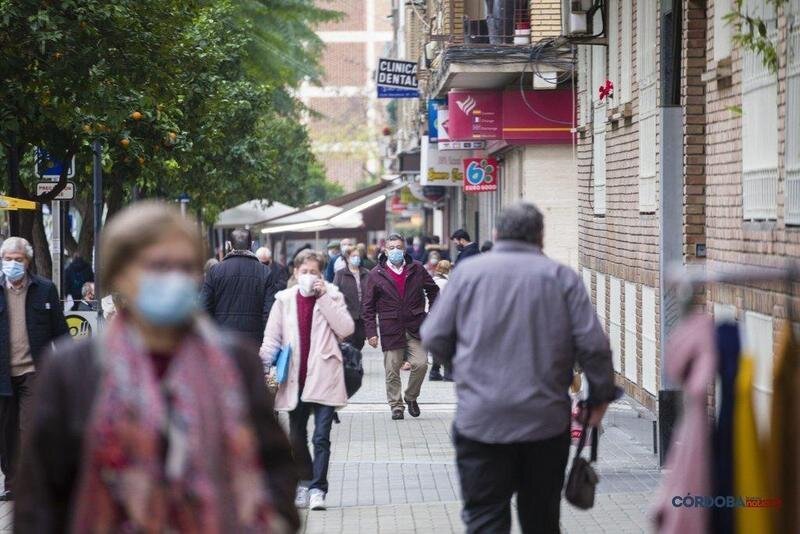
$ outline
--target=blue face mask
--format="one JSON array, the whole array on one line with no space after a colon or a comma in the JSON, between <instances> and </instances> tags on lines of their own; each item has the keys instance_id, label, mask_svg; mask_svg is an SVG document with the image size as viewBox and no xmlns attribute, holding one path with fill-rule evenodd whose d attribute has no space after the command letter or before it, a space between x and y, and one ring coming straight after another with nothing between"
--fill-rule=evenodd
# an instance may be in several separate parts
<instances>
[{"instance_id":1,"label":"blue face mask","mask_svg":"<svg viewBox=\"0 0 800 534\"><path fill-rule=\"evenodd\" d=\"M402 264L404 260L404 251L399 249L393 249L388 251L387 255L388 259L393 265L398 266Z\"/></svg>"},{"instance_id":2,"label":"blue face mask","mask_svg":"<svg viewBox=\"0 0 800 534\"><path fill-rule=\"evenodd\" d=\"M9 261L3 260L2 265L2 270L7 279L13 282L20 280L25 274L25 267L22 262L12 261L14 260Z\"/></svg>"},{"instance_id":3,"label":"blue face mask","mask_svg":"<svg viewBox=\"0 0 800 534\"><path fill-rule=\"evenodd\" d=\"M175 272L167 273L147 273L142 276L135 302L136 308L145 320L155 325L178 326L188 323L198 306L198 284L193 278L186 274Z\"/></svg>"},{"instance_id":4,"label":"blue face mask","mask_svg":"<svg viewBox=\"0 0 800 534\"><path fill-rule=\"evenodd\" d=\"M349 258L349 264L355 267L359 267L361 263L361 257L357 255L351 255Z\"/></svg>"}]
</instances>

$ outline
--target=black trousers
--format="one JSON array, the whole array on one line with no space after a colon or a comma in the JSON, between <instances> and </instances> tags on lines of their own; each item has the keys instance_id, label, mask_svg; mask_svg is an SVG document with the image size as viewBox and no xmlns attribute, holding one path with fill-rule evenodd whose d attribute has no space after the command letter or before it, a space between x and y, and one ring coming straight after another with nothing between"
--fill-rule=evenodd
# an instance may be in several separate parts
<instances>
[{"instance_id":1,"label":"black trousers","mask_svg":"<svg viewBox=\"0 0 800 534\"><path fill-rule=\"evenodd\" d=\"M35 373L29 373L24 375L11 378L13 396L0 396L0 466L5 478L5 489L13 492L14 478L17 465L21 439L28 431L31 419L32 397L35 378Z\"/></svg>"},{"instance_id":2,"label":"black trousers","mask_svg":"<svg viewBox=\"0 0 800 534\"><path fill-rule=\"evenodd\" d=\"M331 444L330 439L331 427L335 411L334 407L299 401L297 407L289 413L290 427L290 440L295 460L298 470L298 477L301 481L308 484L309 489L318 489L328 493L328 481L327 476L331 452ZM314 418L314 427L312 441L314 450L313 459L309 451L307 426L309 418L313 412Z\"/></svg>"},{"instance_id":3,"label":"black trousers","mask_svg":"<svg viewBox=\"0 0 800 534\"><path fill-rule=\"evenodd\" d=\"M541 441L506 444L488 444L472 440L458 434L453 428L459 476L464 504L462 518L470 534L510 533L511 525L510 501L513 495L517 495L518 516L522 530L525 534L559 534L559 527L561 494L569 452L570 438L568 433Z\"/></svg>"}]
</instances>

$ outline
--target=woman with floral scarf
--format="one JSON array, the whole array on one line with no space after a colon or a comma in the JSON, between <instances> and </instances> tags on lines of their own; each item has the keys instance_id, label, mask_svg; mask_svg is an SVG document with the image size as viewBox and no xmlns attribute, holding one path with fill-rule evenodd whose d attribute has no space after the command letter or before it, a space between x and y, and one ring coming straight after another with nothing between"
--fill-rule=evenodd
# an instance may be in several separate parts
<instances>
[{"instance_id":1,"label":"woman with floral scarf","mask_svg":"<svg viewBox=\"0 0 800 534\"><path fill-rule=\"evenodd\" d=\"M63 342L46 362L40 377L29 439L23 449L15 515L15 532L165 533L296 532L300 522L292 502L296 483L288 440L275 419L263 379L263 369L255 347L222 334L198 311L197 297L202 274L204 252L198 229L167 204L150 202L128 207L104 228L101 245L100 282L122 302L116 316L93 340L79 343Z\"/></svg>"}]
</instances>

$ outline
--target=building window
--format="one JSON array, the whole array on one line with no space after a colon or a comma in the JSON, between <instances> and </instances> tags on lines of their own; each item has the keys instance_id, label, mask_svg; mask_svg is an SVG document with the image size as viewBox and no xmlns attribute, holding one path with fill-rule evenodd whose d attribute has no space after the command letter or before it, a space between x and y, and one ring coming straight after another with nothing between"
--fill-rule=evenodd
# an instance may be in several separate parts
<instances>
[{"instance_id":1,"label":"building window","mask_svg":"<svg viewBox=\"0 0 800 534\"><path fill-rule=\"evenodd\" d=\"M637 302L636 287L635 283L625 282L625 338L624 361L625 366L624 373L626 378L634 383L638 383L637 352Z\"/></svg>"},{"instance_id":2,"label":"building window","mask_svg":"<svg viewBox=\"0 0 800 534\"><path fill-rule=\"evenodd\" d=\"M619 102L625 103L630 101L632 97L632 27L633 17L632 0L619 0L622 4L621 24L620 57L620 79Z\"/></svg>"},{"instance_id":3,"label":"building window","mask_svg":"<svg viewBox=\"0 0 800 534\"><path fill-rule=\"evenodd\" d=\"M583 267L582 272L582 276L583 282L589 297L590 301L592 300L592 271Z\"/></svg>"},{"instance_id":4,"label":"building window","mask_svg":"<svg viewBox=\"0 0 800 534\"><path fill-rule=\"evenodd\" d=\"M772 395L773 361L773 322L771 316L749 311L745 313L743 343L746 353L754 358L754 365L753 396L756 418L760 434L764 436L768 429L770 405Z\"/></svg>"},{"instance_id":5,"label":"building window","mask_svg":"<svg viewBox=\"0 0 800 534\"><path fill-rule=\"evenodd\" d=\"M724 17L733 10L731 6L731 0L714 0L713 7L714 11L713 24L713 53L714 61L719 61L730 56L732 49L732 26L725 21Z\"/></svg>"},{"instance_id":6,"label":"building window","mask_svg":"<svg viewBox=\"0 0 800 534\"><path fill-rule=\"evenodd\" d=\"M743 55L742 84L742 162L743 218L747 220L775 220L777 215L778 151L778 120L777 77L766 68L758 54L744 50ZM749 12L768 21L768 35L777 38L776 21L772 5L767 5L765 0L756 0L750 4Z\"/></svg>"},{"instance_id":7,"label":"building window","mask_svg":"<svg viewBox=\"0 0 800 534\"><path fill-rule=\"evenodd\" d=\"M622 281L611 276L610 281L610 317L609 336L612 353L613 365L615 371L622 372L621 358L622 318L621 312L622 308Z\"/></svg>"},{"instance_id":8,"label":"building window","mask_svg":"<svg viewBox=\"0 0 800 534\"><path fill-rule=\"evenodd\" d=\"M619 56L619 39L618 0L607 0L607 22L608 52L608 79L612 81L616 92L621 91L621 86Z\"/></svg>"},{"instance_id":9,"label":"building window","mask_svg":"<svg viewBox=\"0 0 800 534\"><path fill-rule=\"evenodd\" d=\"M653 394L656 394L658 390L658 384L656 363L657 355L656 326L656 302L655 289L644 286L642 288L642 384L643 388Z\"/></svg>"},{"instance_id":10,"label":"building window","mask_svg":"<svg viewBox=\"0 0 800 534\"><path fill-rule=\"evenodd\" d=\"M785 223L793 225L800 225L800 133L797 126L800 122L800 0L794 0L791 8L795 22L789 31L787 43L786 108L786 115L784 128L786 133L785 146L786 193L786 202Z\"/></svg>"},{"instance_id":11,"label":"building window","mask_svg":"<svg viewBox=\"0 0 800 534\"><path fill-rule=\"evenodd\" d=\"M656 161L657 147L656 143L657 91L657 57L656 53L657 3L652 0L639 0L637 11L637 75L639 86L639 211L651 213L656 210Z\"/></svg>"}]
</instances>

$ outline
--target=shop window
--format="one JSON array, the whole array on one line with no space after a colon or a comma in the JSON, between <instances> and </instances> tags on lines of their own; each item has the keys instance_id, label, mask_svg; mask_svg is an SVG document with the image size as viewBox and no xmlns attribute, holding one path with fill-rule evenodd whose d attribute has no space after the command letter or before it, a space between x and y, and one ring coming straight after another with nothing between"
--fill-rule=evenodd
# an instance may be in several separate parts
<instances>
[{"instance_id":1,"label":"shop window","mask_svg":"<svg viewBox=\"0 0 800 534\"><path fill-rule=\"evenodd\" d=\"M637 346L637 302L636 287L635 283L625 282L625 319L624 330L625 339L624 360L625 368L624 373L626 378L634 383L638 383Z\"/></svg>"},{"instance_id":2,"label":"shop window","mask_svg":"<svg viewBox=\"0 0 800 534\"><path fill-rule=\"evenodd\" d=\"M655 289L644 286L642 288L642 385L644 389L655 395L658 390L657 369L656 365L657 353L656 324L656 314L657 316Z\"/></svg>"},{"instance_id":3,"label":"shop window","mask_svg":"<svg viewBox=\"0 0 800 534\"><path fill-rule=\"evenodd\" d=\"M622 281L614 277L610 277L610 313L609 336L610 344L612 352L613 366L616 372L622 372L622 367L621 363L622 357L621 349L622 343L622 317L621 313L622 307Z\"/></svg>"}]
</instances>

